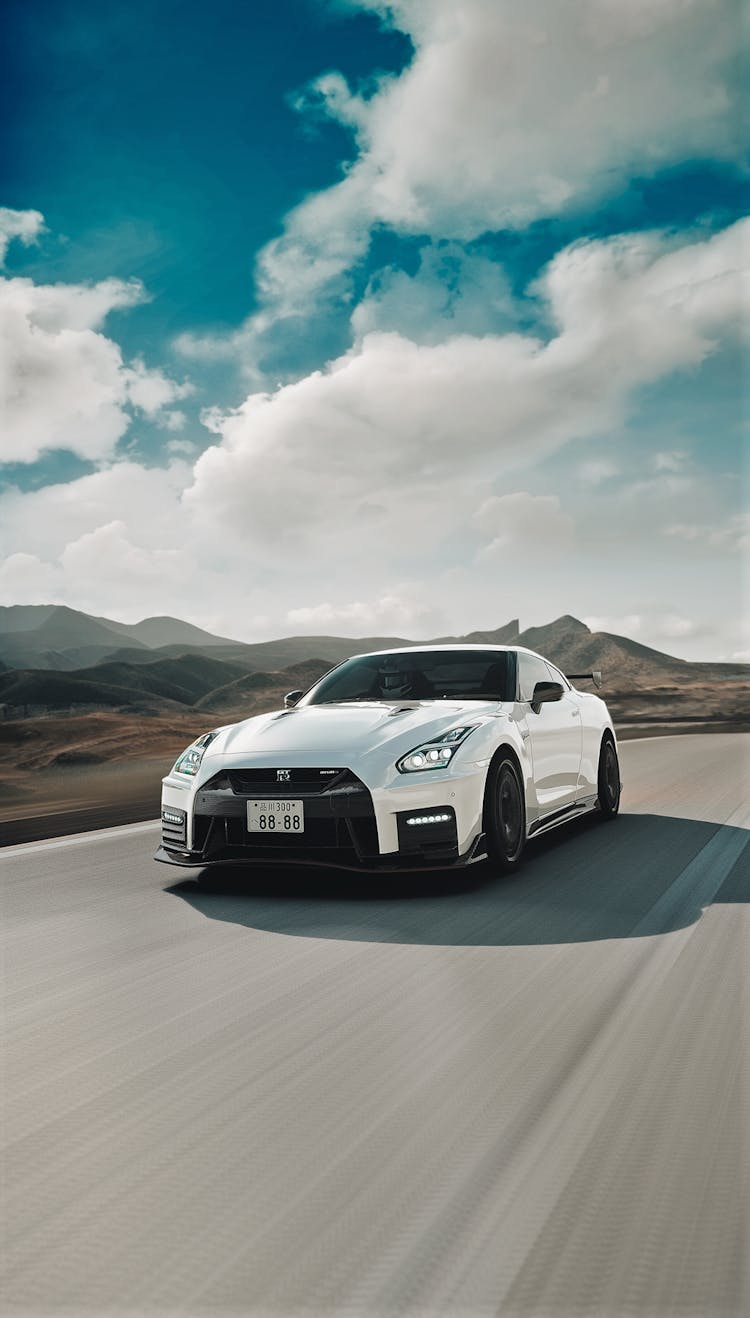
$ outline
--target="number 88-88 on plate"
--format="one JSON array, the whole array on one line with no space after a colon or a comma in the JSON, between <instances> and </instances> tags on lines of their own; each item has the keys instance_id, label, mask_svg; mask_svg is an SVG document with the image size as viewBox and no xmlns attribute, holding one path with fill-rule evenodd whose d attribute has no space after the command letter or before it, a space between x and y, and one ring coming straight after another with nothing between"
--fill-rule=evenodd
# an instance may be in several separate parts
<instances>
[{"instance_id":1,"label":"number 88-88 on plate","mask_svg":"<svg viewBox=\"0 0 750 1318\"><path fill-rule=\"evenodd\" d=\"M274 833L300 833L304 831L304 804L302 800L272 800L247 801L247 826L249 832Z\"/></svg>"}]
</instances>

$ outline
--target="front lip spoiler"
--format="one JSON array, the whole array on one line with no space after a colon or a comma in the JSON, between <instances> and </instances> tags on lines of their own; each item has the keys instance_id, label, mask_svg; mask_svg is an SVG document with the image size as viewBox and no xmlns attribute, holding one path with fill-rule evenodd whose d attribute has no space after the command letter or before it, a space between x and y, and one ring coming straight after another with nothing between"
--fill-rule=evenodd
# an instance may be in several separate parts
<instances>
[{"instance_id":1,"label":"front lip spoiler","mask_svg":"<svg viewBox=\"0 0 750 1318\"><path fill-rule=\"evenodd\" d=\"M406 863L402 861L389 862L387 857L380 863L371 865L354 862L347 863L325 859L291 859L281 856L255 860L247 857L220 859L206 861L200 854L186 851L170 851L161 845L153 856L156 861L180 868L206 868L231 865L260 870L269 867L292 869L299 867L342 870L352 873L378 874L383 873L413 873L460 869L487 859L486 835L480 832L467 852L450 861L431 860Z\"/></svg>"}]
</instances>

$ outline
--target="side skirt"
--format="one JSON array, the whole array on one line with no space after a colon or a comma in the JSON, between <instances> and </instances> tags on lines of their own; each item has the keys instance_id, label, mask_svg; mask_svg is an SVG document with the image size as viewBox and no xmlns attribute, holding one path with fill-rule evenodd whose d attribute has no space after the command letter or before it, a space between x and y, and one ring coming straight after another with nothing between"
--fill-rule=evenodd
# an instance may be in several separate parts
<instances>
[{"instance_id":1,"label":"side skirt","mask_svg":"<svg viewBox=\"0 0 750 1318\"><path fill-rule=\"evenodd\" d=\"M528 838L535 837L573 819L593 811L596 806L596 798L574 803L550 814L532 824L528 831Z\"/></svg>"}]
</instances>

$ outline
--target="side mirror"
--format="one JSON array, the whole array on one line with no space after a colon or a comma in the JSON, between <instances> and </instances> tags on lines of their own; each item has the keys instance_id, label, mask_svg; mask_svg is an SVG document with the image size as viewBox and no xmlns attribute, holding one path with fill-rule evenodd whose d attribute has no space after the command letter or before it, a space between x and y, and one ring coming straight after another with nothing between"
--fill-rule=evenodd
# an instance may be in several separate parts
<instances>
[{"instance_id":1,"label":"side mirror","mask_svg":"<svg viewBox=\"0 0 750 1318\"><path fill-rule=\"evenodd\" d=\"M302 690L296 690L286 694L284 698L284 709L290 709L297 705L298 701L300 700L304 693Z\"/></svg>"},{"instance_id":2,"label":"side mirror","mask_svg":"<svg viewBox=\"0 0 750 1318\"><path fill-rule=\"evenodd\" d=\"M538 713L542 704L561 700L564 694L564 687L559 683L551 681L542 681L536 683L534 688L533 695L531 702L531 707L534 712Z\"/></svg>"}]
</instances>

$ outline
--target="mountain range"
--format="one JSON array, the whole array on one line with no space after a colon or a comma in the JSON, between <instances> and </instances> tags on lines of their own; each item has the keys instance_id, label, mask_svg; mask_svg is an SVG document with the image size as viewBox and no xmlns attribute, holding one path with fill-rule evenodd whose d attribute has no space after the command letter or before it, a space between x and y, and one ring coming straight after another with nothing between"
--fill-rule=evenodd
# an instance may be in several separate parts
<instances>
[{"instance_id":1,"label":"mountain range","mask_svg":"<svg viewBox=\"0 0 750 1318\"><path fill-rule=\"evenodd\" d=\"M194 710L231 713L248 712L277 703L286 689L308 686L335 663L353 654L415 643L405 638L374 636L355 639L331 636L294 636L250 645L218 636L179 619L168 617L149 618L131 625L73 610L63 605L0 606L0 701L7 717L95 708L149 714ZM595 632L568 614L544 626L521 630L517 619L493 630L476 631L460 637L440 637L425 643L520 644L541 652L569 673L601 668L605 676L605 694L653 688L667 698L670 687L685 691L687 685L713 683L750 676L750 665L687 662L613 633Z\"/></svg>"}]
</instances>

